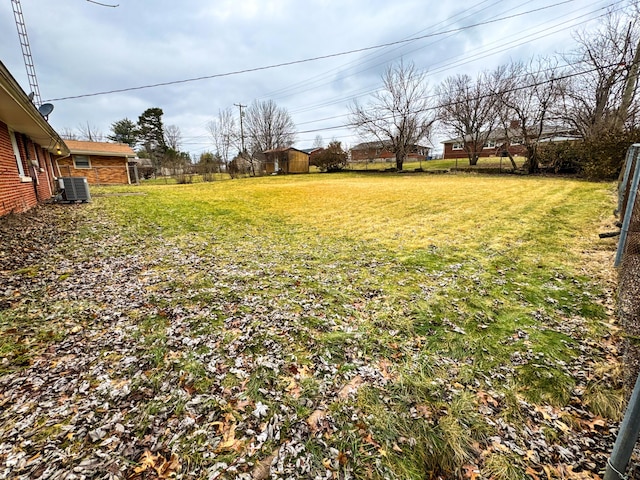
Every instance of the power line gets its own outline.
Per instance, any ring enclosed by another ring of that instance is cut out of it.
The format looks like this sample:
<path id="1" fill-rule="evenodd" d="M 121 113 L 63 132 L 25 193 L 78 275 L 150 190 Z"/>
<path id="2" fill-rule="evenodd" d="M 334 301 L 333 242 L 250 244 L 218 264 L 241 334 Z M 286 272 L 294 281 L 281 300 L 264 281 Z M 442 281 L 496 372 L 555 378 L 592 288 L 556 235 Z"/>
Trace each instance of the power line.
<path id="1" fill-rule="evenodd" d="M 560 2 L 519 13 L 477 23 L 462 27 L 444 31 L 372 46 L 299 60 L 229 72 L 211 75 L 192 78 L 125 88 L 79 95 L 61 97 L 45 100 L 49 102 L 66 100 L 113 94 L 172 85 L 237 75 L 305 63 L 378 49 L 395 45 L 407 43 L 426 38 L 458 32 L 481 26 L 515 18 L 553 8 L 577 1 L 575 0 L 565 0 Z"/>
<path id="2" fill-rule="evenodd" d="M 310 82 L 316 83 L 321 80 L 330 76 L 332 72 L 338 72 L 342 69 L 352 64 L 358 66 L 366 64 L 369 60 L 364 60 L 368 57 L 372 57 L 370 60 L 384 56 L 385 52 L 376 53 L 372 52 L 361 57 L 359 60 L 345 63 L 337 67 L 293 84 L 262 95 L 257 99 L 266 98 L 276 99 L 290 96 L 296 93 L 296 87 L 301 86 L 310 85 Z M 474 8 L 491 0 L 484 0 L 436 24 L 407 36 L 403 39 L 410 39 L 430 29 L 446 23 L 454 23 L 454 19 L 466 12 L 470 12 Z M 496 0 L 494 3 L 476 12 L 470 13 L 459 20 L 463 20 L 472 15 L 476 15 L 481 12 L 497 4 L 503 0 Z M 369 68 L 356 72 L 341 78 L 346 78 L 370 69 Z M 294 90 L 293 94 L 285 94 L 285 92 Z M 310 87 L 301 91 L 307 91 L 316 87 Z M 394 50 L 402 48 L 402 46 L 397 46 Z M 318 85 L 319 86 L 326 85 L 326 83 Z M 528 3 L 526 0 L 524 3 Z"/>
<path id="3" fill-rule="evenodd" d="M 482 51 L 477 54 L 470 57 L 464 57 L 454 62 L 445 64 L 433 71 L 427 72 L 431 75 L 437 72 L 441 72 L 470 63 L 530 42 L 532 39 L 526 40 L 530 37 L 539 33 L 555 28 L 567 29 L 567 22 L 571 22 L 584 17 L 587 17 L 597 12 L 611 7 L 624 2 L 624 0 L 617 0 L 617 1 L 589 12 L 559 23 L 551 27 L 548 27 L 539 31 L 506 43 L 502 42 L 498 46 L 488 50 Z M 292 111 L 292 114 L 300 113 L 311 110 L 355 99 L 362 96 L 370 94 L 379 90 L 378 88 L 364 88 L 349 96 L 334 100 L 325 100 L 319 103 L 300 108 Z M 574 27 L 600 17 L 607 14 L 606 13 L 590 18 L 582 22 L 572 25 Z M 535 37 L 534 39 L 541 39 L 552 35 L 550 34 Z M 509 48 L 504 46 L 512 44 Z M 444 60 L 439 63 L 444 63 Z M 493 51 L 493 53 L 487 53 Z"/>
<path id="4" fill-rule="evenodd" d="M 602 67 L 593 68 L 585 71 L 569 73 L 546 80 L 525 85 L 518 86 L 504 90 L 498 93 L 509 93 L 539 86 L 549 83 L 556 82 L 598 71 L 602 68 L 609 68 L 619 66 L 618 62 Z M 443 106 L 452 106 L 462 102 L 466 102 L 470 100 L 478 100 L 496 94 L 496 92 L 495 92 L 470 99 L 466 99 L 441 105 L 429 107 L 413 112 L 416 113 L 423 113 L 423 112 L 436 110 Z M 351 128 L 354 126 L 350 124 L 343 124 L 334 126 L 295 132 L 298 134 L 314 133 L 316 132 L 346 128 Z M 387 120 L 393 117 L 382 117 L 375 120 Z"/>

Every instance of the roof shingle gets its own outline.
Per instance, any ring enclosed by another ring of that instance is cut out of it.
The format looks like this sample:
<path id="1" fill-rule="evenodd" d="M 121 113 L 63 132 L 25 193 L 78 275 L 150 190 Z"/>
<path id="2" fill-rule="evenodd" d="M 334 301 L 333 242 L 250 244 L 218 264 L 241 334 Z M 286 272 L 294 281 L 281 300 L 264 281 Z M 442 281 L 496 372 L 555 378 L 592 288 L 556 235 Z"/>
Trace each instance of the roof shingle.
<path id="1" fill-rule="evenodd" d="M 98 142 L 70 140 L 64 140 L 72 154 L 89 154 L 109 156 L 134 157 L 137 155 L 129 145 L 120 143 Z"/>

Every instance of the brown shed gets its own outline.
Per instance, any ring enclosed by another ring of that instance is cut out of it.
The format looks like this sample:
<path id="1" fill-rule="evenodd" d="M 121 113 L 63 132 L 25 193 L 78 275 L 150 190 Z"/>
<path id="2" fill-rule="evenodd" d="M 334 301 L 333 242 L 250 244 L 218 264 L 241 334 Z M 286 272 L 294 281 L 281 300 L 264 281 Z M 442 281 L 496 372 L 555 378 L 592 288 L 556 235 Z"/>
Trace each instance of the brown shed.
<path id="1" fill-rule="evenodd" d="M 291 147 L 286 147 L 263 151 L 265 158 L 264 165 L 265 173 L 269 174 L 276 173 L 309 173 L 309 154 L 301 150 Z"/>

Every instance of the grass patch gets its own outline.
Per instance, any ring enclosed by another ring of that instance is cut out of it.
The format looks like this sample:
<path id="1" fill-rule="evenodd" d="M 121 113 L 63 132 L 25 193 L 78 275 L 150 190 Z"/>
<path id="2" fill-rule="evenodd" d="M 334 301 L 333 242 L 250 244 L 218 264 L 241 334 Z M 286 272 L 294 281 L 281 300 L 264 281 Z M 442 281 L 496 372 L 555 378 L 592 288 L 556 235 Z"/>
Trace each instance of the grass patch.
<path id="1" fill-rule="evenodd" d="M 304 438 L 311 468 L 322 469 L 326 462 L 338 461 L 336 469 L 359 478 L 453 478 L 464 466 L 477 461 L 483 446 L 498 427 L 486 419 L 493 417 L 521 426 L 527 415 L 523 400 L 537 405 L 568 406 L 576 388 L 585 388 L 585 403 L 597 415 L 615 416 L 619 410 L 615 396 L 606 396 L 607 382 L 579 385 L 570 368 L 583 341 L 592 338 L 606 319 L 601 273 L 586 254 L 596 241 L 598 224 L 611 210 L 611 185 L 555 178 L 412 175 L 384 175 L 350 172 L 331 175 L 279 176 L 185 185 L 160 184 L 96 189 L 96 199 L 79 214 L 87 221 L 76 242 L 106 240 L 102 257 L 132 255 L 146 266 L 134 275 L 145 279 L 139 315 L 129 313 L 138 355 L 145 360 L 145 379 L 155 392 L 170 380 L 190 395 L 220 394 L 230 407 L 242 400 L 251 426 L 245 442 L 249 444 L 276 415 L 283 419 L 282 439 L 321 404 L 339 426 Z M 17 317 L 0 311 L 1 355 L 13 364 L 30 358 L 28 350 L 18 346 Z M 499 451 L 485 458 L 478 467 L 487 478 L 523 478 L 523 463 Z M 184 416 L 190 405 L 181 398 L 170 398 L 167 404 L 149 402 L 141 414 L 140 436 L 161 416 Z M 338 395 L 340 388 L 357 376 L 362 377 L 363 387 L 351 396 Z M 29 341 L 46 345 L 45 330 L 29 330 Z M 195 451 L 184 465 L 202 465 L 209 458 Z M 268 407 L 265 418 L 250 413 L 258 402 Z M 240 452 L 224 451 L 224 461 L 234 463 Z M 29 279 L 39 269 L 35 267 L 15 273 Z M 145 195 L 107 195 L 133 189 Z M 328 447 L 344 455 L 328 458 Z M 279 443 L 270 437 L 265 445 L 274 447 Z"/>

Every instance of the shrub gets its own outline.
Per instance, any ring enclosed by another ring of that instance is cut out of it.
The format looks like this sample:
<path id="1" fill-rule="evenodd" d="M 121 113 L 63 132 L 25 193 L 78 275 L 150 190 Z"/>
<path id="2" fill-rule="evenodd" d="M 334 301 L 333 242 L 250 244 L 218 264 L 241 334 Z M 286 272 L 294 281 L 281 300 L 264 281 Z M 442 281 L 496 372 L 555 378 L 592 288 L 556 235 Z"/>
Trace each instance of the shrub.
<path id="1" fill-rule="evenodd" d="M 557 173 L 576 173 L 593 180 L 609 180 L 617 178 L 623 164 L 628 148 L 632 144 L 640 141 L 640 128 L 624 132 L 618 132 L 612 131 L 606 132 L 594 138 L 582 141 L 550 143 L 539 147 L 540 164 Z"/>
<path id="2" fill-rule="evenodd" d="M 312 164 L 320 169 L 321 171 L 326 172 L 340 171 L 346 167 L 348 158 L 348 154 L 342 149 L 341 142 L 337 141 L 332 141 L 327 147 L 317 154 L 314 157 Z"/>

